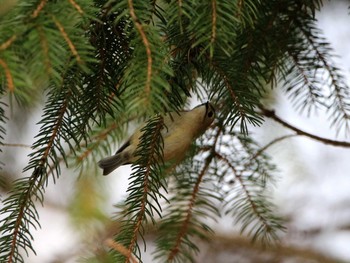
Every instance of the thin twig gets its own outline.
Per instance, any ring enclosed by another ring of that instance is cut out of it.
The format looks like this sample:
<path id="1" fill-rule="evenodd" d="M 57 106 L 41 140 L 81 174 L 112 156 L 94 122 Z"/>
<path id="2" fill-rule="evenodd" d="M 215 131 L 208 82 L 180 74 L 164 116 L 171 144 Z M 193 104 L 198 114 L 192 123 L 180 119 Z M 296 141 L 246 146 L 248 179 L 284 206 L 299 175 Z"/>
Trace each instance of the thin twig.
<path id="1" fill-rule="evenodd" d="M 16 40 L 17 36 L 15 35 L 12 36 L 6 41 L 4 43 L 0 45 L 0 50 L 4 50 L 6 49 Z"/>
<path id="2" fill-rule="evenodd" d="M 216 37 L 217 15 L 217 8 L 216 4 L 217 6 L 216 0 L 212 0 L 212 27 L 211 38 L 210 42 L 212 46 L 213 45 L 215 41 Z"/>
<path id="3" fill-rule="evenodd" d="M 32 148 L 32 147 L 31 145 L 16 143 L 4 143 L 1 145 L 8 147 L 19 147 L 28 148 Z"/>
<path id="4" fill-rule="evenodd" d="M 134 255 L 130 255 L 128 249 L 124 246 L 122 244 L 118 243 L 113 240 L 109 238 L 110 239 L 105 240 L 104 244 L 118 252 L 126 257 L 128 257 L 131 261 L 133 263 L 138 263 L 138 262 Z"/>
<path id="5" fill-rule="evenodd" d="M 262 106 L 259 106 L 260 109 L 263 115 L 274 120 L 282 125 L 287 128 L 296 132 L 296 134 L 308 137 L 315 140 L 325 144 L 334 146 L 339 147 L 345 147 L 350 148 L 350 142 L 333 140 L 315 135 L 302 130 L 286 122 L 276 115 L 274 110 L 270 110 L 266 109 Z"/>
<path id="6" fill-rule="evenodd" d="M 174 247 L 170 250 L 167 261 L 172 262 L 177 254 L 178 254 L 180 245 L 183 241 L 183 239 L 187 232 L 192 218 L 193 210 L 198 194 L 201 182 L 203 181 L 203 177 L 208 169 L 211 162 L 213 158 L 213 155 L 209 155 L 206 159 L 205 164 L 197 178 L 196 182 L 194 186 L 190 200 L 188 206 L 187 213 L 186 217 L 182 223 L 180 230 L 177 235 Z"/>
<path id="7" fill-rule="evenodd" d="M 175 243 L 168 256 L 168 261 L 172 261 L 178 253 L 179 252 L 179 248 L 182 242 L 184 237 L 188 230 L 189 225 L 192 218 L 193 210 L 193 208 L 195 204 L 196 199 L 198 195 L 200 183 L 203 181 L 203 177 L 208 169 L 210 164 L 214 157 L 214 155 L 215 154 L 211 154 L 205 159 L 205 163 L 204 166 L 199 174 L 193 189 L 191 197 L 188 204 L 187 214 L 185 219 L 182 223 L 180 230 L 177 235 Z M 215 136 L 214 142 L 212 147 L 206 149 L 212 153 L 216 152 L 215 151 L 215 146 L 222 132 L 222 128 L 220 126 Z"/>
<path id="8" fill-rule="evenodd" d="M 84 13 L 80 6 L 73 0 L 69 0 L 69 1 L 76 10 L 81 14 L 83 14 Z"/>
<path id="9" fill-rule="evenodd" d="M 245 118 L 245 114 L 246 114 L 242 104 L 239 98 L 234 90 L 234 88 L 231 84 L 226 73 L 214 62 L 209 59 L 211 66 L 216 73 L 221 77 L 230 95 L 235 107 L 239 114 L 241 119 L 244 120 Z"/>
<path id="10" fill-rule="evenodd" d="M 44 56 L 45 70 L 46 70 L 48 75 L 51 75 L 51 71 L 52 69 L 51 62 L 49 56 L 49 49 L 47 39 L 43 30 L 41 26 L 38 26 L 37 28 L 40 39 L 40 41 Z"/>
<path id="11" fill-rule="evenodd" d="M 42 0 L 32 14 L 32 18 L 36 18 L 39 14 L 42 9 L 43 9 L 47 2 L 47 0 Z"/>
<path id="12" fill-rule="evenodd" d="M 270 147 L 276 143 L 282 141 L 282 140 L 297 136 L 300 134 L 290 134 L 288 135 L 282 136 L 275 139 L 267 144 L 263 147 L 259 149 L 260 150 L 256 152 L 251 158 L 251 160 L 253 160 L 255 159 Z"/>
<path id="13" fill-rule="evenodd" d="M 55 18 L 57 17 L 52 16 L 52 18 L 55 24 L 59 30 L 61 34 L 67 43 L 71 51 L 76 58 L 78 63 L 80 63 L 82 62 L 80 57 L 78 53 L 76 48 L 66 32 L 64 28 L 60 22 Z"/>
<path id="14" fill-rule="evenodd" d="M 253 200 L 252 195 L 244 181 L 243 181 L 241 173 L 237 171 L 237 170 L 226 157 L 222 155 L 217 152 L 215 152 L 215 157 L 224 162 L 230 168 L 237 179 L 242 188 L 242 189 L 245 194 L 253 212 L 259 220 L 264 226 L 268 233 L 271 229 L 271 227 L 269 224 L 268 220 L 264 216 L 262 211 L 258 209 L 256 202 Z"/>
<path id="15" fill-rule="evenodd" d="M 23 242 L 23 231 L 26 231 L 21 228 L 23 225 L 23 219 L 28 212 L 28 201 L 33 197 L 33 192 L 37 191 L 41 185 L 40 179 L 40 168 L 44 167 L 45 163 L 47 163 L 51 151 L 54 146 L 55 138 L 56 140 L 59 133 L 59 129 L 63 120 L 63 118 L 67 108 L 67 101 L 65 101 L 59 110 L 59 115 L 57 120 L 53 129 L 45 150 L 41 157 L 39 163 L 34 170 L 29 181 L 29 185 L 26 187 L 26 191 L 21 194 L 19 201 L 19 206 L 17 215 L 13 227 L 13 231 L 11 239 L 11 244 L 9 250 L 8 258 L 7 263 L 14 263 L 14 258 L 18 248 L 18 243 Z"/>
<path id="16" fill-rule="evenodd" d="M 150 142 L 150 151 L 148 152 L 149 156 L 147 162 L 145 166 L 145 170 L 143 182 L 143 190 L 142 197 L 140 202 L 141 206 L 139 210 L 133 231 L 133 234 L 130 243 L 128 247 L 128 252 L 125 263 L 129 261 L 138 238 L 138 233 L 139 233 L 146 216 L 146 208 L 148 195 L 149 195 L 151 190 L 150 186 L 151 182 L 151 174 L 152 170 L 151 168 L 153 159 L 152 156 L 154 156 L 156 152 L 156 146 L 159 139 L 161 128 L 162 130 L 164 123 L 162 118 L 158 122 Z"/>
<path id="17" fill-rule="evenodd" d="M 146 34 L 142 25 L 137 17 L 135 13 L 135 10 L 133 4 L 133 0 L 128 0 L 128 3 L 130 11 L 130 15 L 134 22 L 135 26 L 139 33 L 146 49 L 147 59 L 147 77 L 145 90 L 147 97 L 150 93 L 151 88 L 152 68 L 152 56 L 150 44 L 147 38 Z"/>
<path id="18" fill-rule="evenodd" d="M 0 66 L 2 66 L 5 72 L 5 75 L 7 82 L 9 92 L 13 93 L 15 88 L 14 85 L 14 84 L 11 72 L 7 64 L 4 60 L 0 58 Z"/>

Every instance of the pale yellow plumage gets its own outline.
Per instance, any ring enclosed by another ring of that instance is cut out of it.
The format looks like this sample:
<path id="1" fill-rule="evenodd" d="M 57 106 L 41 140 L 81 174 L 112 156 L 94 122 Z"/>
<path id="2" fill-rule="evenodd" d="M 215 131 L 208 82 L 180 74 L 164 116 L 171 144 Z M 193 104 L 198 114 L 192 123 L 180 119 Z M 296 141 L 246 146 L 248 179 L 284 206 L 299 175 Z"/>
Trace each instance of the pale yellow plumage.
<path id="1" fill-rule="evenodd" d="M 213 121 L 215 116 L 215 111 L 212 105 L 208 102 L 196 107 L 190 111 L 188 111 L 177 113 L 169 113 L 164 116 L 164 123 L 166 127 L 162 130 L 161 135 L 162 135 L 164 144 L 163 149 L 163 159 L 165 162 L 170 161 L 178 162 L 182 159 L 194 139 L 195 139 L 207 129 Z M 141 128 L 137 129 L 125 144 L 117 151 L 115 155 L 102 159 L 98 164 L 103 170 L 105 176 L 121 165 L 134 163 L 138 158 L 134 154 L 142 134 L 141 130 L 145 123 Z"/>

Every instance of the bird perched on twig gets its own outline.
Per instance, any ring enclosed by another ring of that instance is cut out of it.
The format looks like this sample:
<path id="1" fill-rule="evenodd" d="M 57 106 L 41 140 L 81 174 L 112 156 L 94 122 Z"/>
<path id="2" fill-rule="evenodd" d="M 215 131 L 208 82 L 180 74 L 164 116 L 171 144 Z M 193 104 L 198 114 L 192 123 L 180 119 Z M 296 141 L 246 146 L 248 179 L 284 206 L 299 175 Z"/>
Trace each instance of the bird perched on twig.
<path id="1" fill-rule="evenodd" d="M 169 113 L 164 116 L 164 129 L 160 132 L 164 143 L 163 148 L 163 158 L 164 162 L 171 161 L 179 161 L 183 158 L 191 143 L 209 127 L 215 118 L 215 109 L 208 101 L 206 103 L 199 105 L 191 110 L 177 113 Z M 103 168 L 103 175 L 107 175 L 120 166 L 133 163 L 137 160 L 138 156 L 135 156 L 135 152 L 138 146 L 141 137 L 143 133 L 142 129 L 146 124 L 146 123 L 134 132 L 127 142 L 122 145 L 115 155 L 103 159 L 98 162 L 99 167 Z"/>

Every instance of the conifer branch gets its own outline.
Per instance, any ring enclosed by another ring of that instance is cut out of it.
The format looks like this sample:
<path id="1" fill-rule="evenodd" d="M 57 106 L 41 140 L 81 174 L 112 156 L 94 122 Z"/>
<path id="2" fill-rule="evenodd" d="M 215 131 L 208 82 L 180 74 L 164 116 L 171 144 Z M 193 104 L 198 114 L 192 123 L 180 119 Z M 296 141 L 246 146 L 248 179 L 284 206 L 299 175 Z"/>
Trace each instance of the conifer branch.
<path id="1" fill-rule="evenodd" d="M 242 172 L 238 172 L 228 159 L 219 153 L 217 152 L 215 152 L 215 157 L 224 162 L 232 171 L 235 177 L 239 182 L 243 190 L 252 209 L 254 213 L 260 220 L 267 229 L 271 228 L 270 227 L 267 223 L 266 219 L 265 218 L 257 209 L 256 203 L 252 200 L 252 198 L 251 194 L 248 190 L 245 183 L 242 178 L 241 173 Z"/>
<path id="2" fill-rule="evenodd" d="M 289 138 L 294 137 L 300 135 L 298 134 L 289 134 L 291 135 L 287 135 L 279 137 L 266 144 L 266 145 L 260 148 L 251 158 L 251 160 L 255 159 L 268 149 L 268 148 L 277 143 Z"/>
<path id="3" fill-rule="evenodd" d="M 242 105 L 239 100 L 239 99 L 235 93 L 234 89 L 228 80 L 226 76 L 223 76 L 223 79 L 226 85 L 226 87 L 229 92 L 237 110 L 238 110 L 240 116 L 243 121 L 245 118 L 245 112 Z"/>
<path id="4" fill-rule="evenodd" d="M 4 50 L 8 48 L 16 39 L 17 37 L 16 35 L 12 35 L 9 39 L 0 45 L 0 50 Z"/>
<path id="5" fill-rule="evenodd" d="M 327 72 L 328 73 L 331 80 L 331 84 L 335 89 L 338 95 L 340 88 L 339 87 L 339 81 L 337 77 L 335 76 L 336 72 L 335 73 L 334 69 L 326 59 L 324 55 L 320 52 L 319 48 L 315 42 L 315 40 L 311 37 L 310 33 L 306 31 L 304 27 L 300 24 L 300 21 L 296 20 L 298 24 L 299 28 L 308 42 L 311 46 L 313 51 L 315 51 L 317 59 L 320 60 L 323 65 L 323 67 Z M 346 111 L 342 106 L 341 110 L 345 113 Z M 338 96 L 340 100 L 343 97 L 339 96 Z"/>
<path id="6" fill-rule="evenodd" d="M 247 229 L 249 229 L 247 233 L 253 236 L 253 241 L 260 239 L 263 241 L 271 242 L 271 239 L 277 240 L 276 231 L 283 229 L 285 228 L 279 224 L 280 219 L 276 218 L 270 214 L 266 206 L 267 200 L 261 201 L 264 197 L 261 192 L 261 189 L 257 192 L 253 189 L 259 184 L 256 182 L 252 185 L 251 179 L 244 180 L 243 175 L 249 167 L 245 167 L 242 171 L 238 171 L 225 156 L 217 152 L 213 153 L 217 159 L 223 161 L 232 172 L 239 183 L 242 191 L 237 194 L 238 196 L 233 197 L 233 213 L 237 214 L 236 221 L 242 223 L 241 232 L 243 232 Z M 256 219 L 259 223 L 253 223 Z M 246 164 L 245 166 L 250 166 Z"/>
<path id="7" fill-rule="evenodd" d="M 55 16 L 52 16 L 52 18 L 55 24 L 59 30 L 61 34 L 67 43 L 72 53 L 76 58 L 77 61 L 80 65 L 82 62 L 82 61 L 79 54 L 78 53 L 76 48 L 71 40 L 68 35 L 61 23 L 59 22 Z"/>
<path id="8" fill-rule="evenodd" d="M 163 119 L 156 124 L 154 129 L 154 133 L 149 144 L 149 150 L 147 154 L 150 156 L 147 160 L 145 164 L 144 176 L 143 181 L 143 191 L 142 196 L 140 202 L 140 206 L 133 231 L 130 244 L 128 247 L 129 256 L 126 259 L 125 263 L 129 262 L 137 240 L 138 234 L 140 231 L 141 226 L 145 216 L 146 206 L 148 202 L 148 196 L 151 190 L 150 185 L 150 178 L 152 171 L 151 167 L 153 164 L 154 159 L 152 157 L 156 156 L 157 149 L 159 144 L 159 139 L 160 131 L 163 127 Z"/>
<path id="9" fill-rule="evenodd" d="M 95 135 L 92 139 L 94 142 L 92 146 L 86 148 L 86 150 L 81 154 L 77 156 L 78 161 L 82 161 L 87 158 L 87 156 L 91 154 L 100 144 L 100 142 L 104 141 L 107 137 L 110 132 L 114 130 L 117 126 L 117 123 L 113 122 L 110 126 L 105 129 L 100 133 Z"/>
<path id="10" fill-rule="evenodd" d="M 215 133 L 211 139 L 214 143 L 207 147 L 199 147 L 199 151 L 205 151 L 198 154 L 199 160 L 195 157 L 187 159 L 173 171 L 176 179 L 176 186 L 169 191 L 175 195 L 169 201 L 169 206 L 166 208 L 167 212 L 163 217 L 159 229 L 160 232 L 157 239 L 157 249 L 155 254 L 155 258 L 160 259 L 160 262 L 193 262 L 193 256 L 198 250 L 195 240 L 197 238 L 206 239 L 207 235 L 211 233 L 211 228 L 205 223 L 205 217 L 214 220 L 220 213 L 216 202 L 222 202 L 220 194 L 215 191 L 213 193 L 207 185 L 212 183 L 210 177 L 214 176 L 212 172 L 214 168 L 213 160 L 215 157 L 212 153 L 221 134 L 222 128 L 216 126 Z M 203 154 L 207 156 L 204 159 Z"/>
<path id="11" fill-rule="evenodd" d="M 136 27 L 140 35 L 146 50 L 147 60 L 147 76 L 145 89 L 146 97 L 148 98 L 150 94 L 151 90 L 152 69 L 152 55 L 151 48 L 150 44 L 143 27 L 140 21 L 137 17 L 135 11 L 133 3 L 133 0 L 128 0 L 128 4 L 130 11 L 130 15 L 133 20 Z"/>
<path id="12" fill-rule="evenodd" d="M 38 167 L 43 167 L 46 162 L 47 164 L 48 158 L 48 157 L 53 147 L 54 143 L 54 142 L 57 138 L 58 133 L 61 127 L 62 122 L 67 109 L 68 104 L 67 100 L 64 100 L 58 113 L 57 119 L 54 127 L 53 128 L 52 133 L 45 150 L 41 158 L 41 162 L 39 163 Z M 67 95 L 70 96 L 70 92 L 69 91 Z"/>
<path id="13" fill-rule="evenodd" d="M 350 146 L 350 142 L 342 141 L 338 141 L 329 139 L 312 134 L 302 130 L 286 122 L 276 115 L 274 111 L 272 110 L 268 110 L 261 106 L 259 107 L 261 111 L 263 115 L 274 120 L 282 125 L 287 128 L 294 131 L 295 132 L 299 135 L 305 136 L 325 144 L 334 146 L 339 147 L 344 147 L 349 148 Z"/>
<path id="14" fill-rule="evenodd" d="M 92 142 L 91 145 L 86 145 L 86 142 L 76 146 L 74 150 L 67 153 L 66 152 L 66 157 L 72 157 L 78 162 L 76 163 L 80 163 L 88 159 L 89 156 L 93 154 L 96 149 L 100 147 L 102 142 L 105 142 L 108 136 L 114 130 L 118 127 L 117 123 L 113 122 L 110 126 L 103 130 L 99 133 L 95 134 L 91 139 Z M 57 159 L 56 163 L 51 164 L 48 168 L 47 171 L 47 175 L 53 174 L 54 170 L 58 163 L 64 162 L 66 158 L 61 157 Z M 86 147 L 85 150 L 78 154 L 77 152 L 78 148 L 83 148 L 83 146 L 87 146 Z"/>
<path id="15" fill-rule="evenodd" d="M 11 241 L 9 249 L 9 252 L 7 256 L 7 261 L 5 262 L 11 263 L 15 262 L 17 256 L 16 255 L 18 248 L 18 240 L 20 235 L 23 235 L 20 233 L 20 229 L 23 223 L 23 219 L 27 210 L 29 201 L 32 197 L 33 196 L 33 192 L 37 190 L 36 183 L 38 182 L 36 182 L 40 175 L 40 173 L 33 173 L 32 178 L 29 182 L 29 183 L 25 190 L 21 195 L 17 205 L 18 207 L 18 211 L 16 217 L 16 219 L 14 223 L 11 235 Z M 3 231 L 6 229 L 2 230 Z"/>
<path id="16" fill-rule="evenodd" d="M 0 58 L 0 66 L 2 66 L 4 70 L 7 82 L 8 91 L 11 93 L 13 93 L 15 89 L 15 88 L 11 72 L 8 66 L 4 60 Z"/>
<path id="17" fill-rule="evenodd" d="M 134 155 L 136 159 L 133 168 L 133 172 L 130 176 L 131 181 L 127 190 L 129 194 L 126 200 L 122 214 L 123 218 L 123 223 L 119 232 L 116 237 L 117 242 L 126 247 L 128 251 L 128 257 L 122 257 L 118 256 L 118 260 L 128 262 L 132 254 L 138 255 L 139 246 L 137 240 L 140 235 L 143 240 L 144 230 L 144 224 L 149 217 L 154 223 L 154 211 L 160 216 L 161 207 L 157 199 L 166 197 L 159 190 L 166 189 L 161 178 L 161 166 L 157 163 L 162 163 L 163 153 L 163 141 L 161 131 L 164 127 L 163 118 L 159 116 L 150 119 L 147 123 L 141 130 L 142 134 L 138 146 Z M 151 204 L 154 200 L 158 206 Z"/>
<path id="18" fill-rule="evenodd" d="M 15 147 L 30 148 L 31 150 L 32 146 L 31 145 L 16 143 L 2 143 L 3 146 L 11 147 Z"/>
<path id="19" fill-rule="evenodd" d="M 15 216 L 15 221 L 13 225 L 12 233 L 10 234 L 11 238 L 11 243 L 7 257 L 7 262 L 10 263 L 14 262 L 13 260 L 17 258 L 16 253 L 18 253 L 18 246 L 23 246 L 24 244 L 30 247 L 30 244 L 26 244 L 28 241 L 24 239 L 27 231 L 23 225 L 25 224 L 24 221 L 27 216 L 33 217 L 34 212 L 30 210 L 35 208 L 32 207 L 33 198 L 38 196 L 37 192 L 41 190 L 42 184 L 45 179 L 42 173 L 43 173 L 45 164 L 48 162 L 49 155 L 51 151 L 54 146 L 54 141 L 57 140 L 57 136 L 67 108 L 67 102 L 65 101 L 62 105 L 58 112 L 57 119 L 50 136 L 48 139 L 46 147 L 41 151 L 42 153 L 41 157 L 39 157 L 39 161 L 34 170 L 30 178 L 28 180 L 30 181 L 25 186 L 21 186 L 19 181 L 18 187 L 22 188 L 22 192 L 19 199 L 17 204 L 16 215 L 9 215 L 11 216 Z M 5 230 L 6 229 L 2 229 L 3 234 Z M 34 220 L 38 221 L 34 218 L 30 218 Z M 34 227 L 34 222 L 31 222 Z M 25 240 L 18 240 L 21 239 Z"/>
<path id="20" fill-rule="evenodd" d="M 113 249 L 121 254 L 127 258 L 131 259 L 127 262 L 136 263 L 138 263 L 137 259 L 131 254 L 130 256 L 128 249 L 124 246 L 122 244 L 118 243 L 115 241 L 111 239 L 107 239 L 104 243 L 109 247 Z"/>
<path id="21" fill-rule="evenodd" d="M 69 0 L 69 1 L 74 8 L 79 12 L 77 13 L 83 14 L 84 13 L 81 7 L 73 0 Z"/>
<path id="22" fill-rule="evenodd" d="M 188 230 L 190 222 L 191 222 L 193 210 L 197 197 L 198 193 L 200 189 L 200 185 L 203 179 L 203 177 L 207 171 L 211 162 L 214 156 L 210 155 L 206 158 L 204 166 L 201 171 L 200 171 L 196 181 L 193 188 L 191 197 L 188 203 L 187 208 L 186 216 L 182 223 L 177 235 L 175 239 L 176 240 L 173 247 L 169 250 L 167 261 L 171 262 L 172 261 L 173 261 L 176 256 L 179 252 L 180 250 L 179 248 L 182 242 L 185 235 L 188 234 Z"/>
<path id="23" fill-rule="evenodd" d="M 333 65 L 331 54 L 332 49 L 327 41 L 321 36 L 321 32 L 315 25 L 315 19 L 308 14 L 303 15 L 292 20 L 295 28 L 291 31 L 292 35 L 299 35 L 298 41 L 286 49 L 292 61 L 292 67 L 282 74 L 289 76 L 285 84 L 290 84 L 287 90 L 294 101 L 300 100 L 298 107 L 302 109 L 309 107 L 309 113 L 312 106 L 324 106 L 329 113 L 329 119 L 331 119 L 331 126 L 335 126 L 338 133 L 343 127 L 346 134 L 350 129 L 350 101 L 348 89 L 345 78 L 340 72 L 339 68 Z M 308 92 L 304 92 L 307 87 Z M 328 93 L 325 88 L 329 89 Z"/>
<path id="24" fill-rule="evenodd" d="M 212 0 L 212 29 L 210 41 L 211 45 L 213 45 L 216 39 L 217 22 L 217 4 L 216 0 Z"/>
<path id="25" fill-rule="evenodd" d="M 40 41 L 44 55 L 45 70 L 47 71 L 48 75 L 51 75 L 52 68 L 51 63 L 49 56 L 49 48 L 47 39 L 45 35 L 44 34 L 43 30 L 41 26 L 38 26 L 37 28 L 40 39 Z"/>
<path id="26" fill-rule="evenodd" d="M 296 54 L 294 54 L 289 51 L 290 52 L 288 52 L 298 72 L 302 79 L 303 84 L 305 84 L 300 88 L 304 89 L 305 87 L 308 88 L 308 96 L 305 96 L 305 100 L 303 101 L 304 105 L 301 105 L 301 108 L 306 107 L 309 102 L 313 105 L 315 105 L 318 101 L 319 103 L 319 88 L 316 86 L 314 84 L 309 78 L 307 73 L 301 64 L 303 62 L 299 60 Z M 299 92 L 295 92 L 290 95 L 295 96 L 299 95 Z M 293 90 L 293 87 L 289 88 Z"/>
<path id="27" fill-rule="evenodd" d="M 234 89 L 229 80 L 227 74 L 214 63 L 212 62 L 211 64 L 213 68 L 218 74 L 225 84 L 225 86 L 230 95 L 235 107 L 234 107 L 238 112 L 241 119 L 244 120 L 245 118 L 246 111 L 243 109 L 243 105 L 241 104 L 239 99 L 237 95 L 234 90 Z"/>
<path id="28" fill-rule="evenodd" d="M 179 25 L 180 33 L 182 34 L 184 33 L 182 21 L 183 12 L 182 7 L 183 9 L 183 4 L 182 0 L 178 0 L 177 3 L 178 11 L 177 9 L 177 14 Z"/>
<path id="29" fill-rule="evenodd" d="M 47 2 L 47 0 L 41 0 L 39 4 L 32 14 L 31 17 L 34 18 L 38 17 L 39 14 L 46 4 Z"/>
<path id="30" fill-rule="evenodd" d="M 32 176 L 17 181 L 1 209 L 0 222 L 0 262 L 24 262 L 22 251 L 32 250 L 32 227 L 40 227 L 36 201 L 43 202 L 45 185 L 59 177 L 63 161 L 68 166 L 67 158 L 74 159 L 74 166 L 92 162 L 104 152 L 109 152 L 114 142 L 121 140 L 125 133 L 124 129 L 131 116 L 180 109 L 193 91 L 203 101 L 202 91 L 218 102 L 217 121 L 206 133 L 201 144 L 193 148 L 200 153 L 167 170 L 162 164 L 162 120 L 154 118 L 144 128 L 127 190 L 128 196 L 121 212 L 121 228 L 114 241 L 106 240 L 110 256 L 116 256 L 118 262 L 142 260 L 139 242 L 144 239 L 148 220 L 155 224 L 159 216 L 161 220 L 156 256 L 169 261 L 195 261 L 194 254 L 199 250 L 193 238 L 207 238 L 211 230 L 205 219 L 216 220 L 223 211 L 241 225 L 241 230 L 256 238 L 277 240 L 277 231 L 283 229 L 267 196 L 275 167 L 264 153 L 268 147 L 286 138 L 301 135 L 335 146 L 350 147 L 350 143 L 333 141 L 305 132 L 284 121 L 272 111 L 257 108 L 264 91 L 264 84 L 275 77 L 276 68 L 290 87 L 286 92 L 300 104 L 322 106 L 331 111 L 332 124 L 339 128 L 349 117 L 349 95 L 343 77 L 332 63 L 329 45 L 319 38 L 314 19 L 315 1 L 293 1 L 286 7 L 280 2 L 244 0 L 232 1 L 151 1 L 109 1 L 106 6 L 104 1 L 58 1 L 36 0 L 29 3 L 19 3 L 0 17 L 0 53 L 0 84 L 0 93 L 14 92 L 17 99 L 30 102 L 36 98 L 30 91 L 49 86 L 49 94 L 40 123 L 41 127 L 34 144 L 29 163 L 25 168 Z M 271 118 L 291 130 L 293 134 L 280 137 L 260 148 L 247 133 L 247 123 L 260 124 L 263 116 Z M 0 145 L 6 147 L 19 147 L 23 145 L 2 143 L 3 128 L 0 124 Z M 167 214 L 163 214 L 163 204 L 160 199 L 168 201 Z M 169 202 L 162 193 L 169 190 L 171 198 Z M 4 110 L 0 109 L 0 123 L 4 122 Z M 150 103 L 143 109 L 145 96 Z M 328 93 L 322 91 L 325 84 L 329 86 Z M 193 84 L 200 78 L 202 87 Z M 169 176 L 174 185 L 167 186 Z M 239 125 L 244 136 L 235 129 Z"/>

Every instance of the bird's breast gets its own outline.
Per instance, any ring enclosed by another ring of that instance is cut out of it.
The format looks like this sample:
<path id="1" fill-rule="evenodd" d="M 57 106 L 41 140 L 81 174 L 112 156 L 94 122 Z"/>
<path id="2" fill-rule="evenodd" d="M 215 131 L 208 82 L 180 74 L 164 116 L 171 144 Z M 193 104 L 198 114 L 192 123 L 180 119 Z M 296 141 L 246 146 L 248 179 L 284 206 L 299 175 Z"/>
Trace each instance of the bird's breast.
<path id="1" fill-rule="evenodd" d="M 164 140 L 163 155 L 163 159 L 165 162 L 170 161 L 174 161 L 182 159 L 184 156 L 191 143 L 191 140 L 183 137 L 183 133 L 178 135 L 175 134 L 170 136 Z"/>

